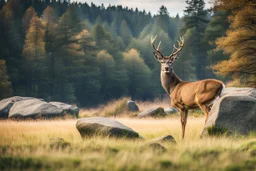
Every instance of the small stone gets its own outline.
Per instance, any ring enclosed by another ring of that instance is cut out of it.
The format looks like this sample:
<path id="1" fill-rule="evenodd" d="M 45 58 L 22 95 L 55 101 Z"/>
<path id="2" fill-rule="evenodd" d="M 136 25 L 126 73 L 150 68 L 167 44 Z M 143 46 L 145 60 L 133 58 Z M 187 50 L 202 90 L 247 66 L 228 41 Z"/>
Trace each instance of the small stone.
<path id="1" fill-rule="evenodd" d="M 175 139 L 174 140 L 173 136 L 169 135 L 165 136 L 164 136 L 157 138 L 153 139 L 149 142 L 153 142 L 166 143 L 176 144 L 177 143 Z"/>
<path id="2" fill-rule="evenodd" d="M 146 117 L 164 117 L 168 115 L 165 113 L 163 108 L 161 107 L 156 107 L 158 108 L 154 108 L 143 112 L 138 115 L 137 117 L 141 118 Z"/>
<path id="3" fill-rule="evenodd" d="M 134 101 L 130 100 L 128 102 L 127 100 L 126 107 L 128 111 L 139 111 L 139 109 L 137 105 Z"/>

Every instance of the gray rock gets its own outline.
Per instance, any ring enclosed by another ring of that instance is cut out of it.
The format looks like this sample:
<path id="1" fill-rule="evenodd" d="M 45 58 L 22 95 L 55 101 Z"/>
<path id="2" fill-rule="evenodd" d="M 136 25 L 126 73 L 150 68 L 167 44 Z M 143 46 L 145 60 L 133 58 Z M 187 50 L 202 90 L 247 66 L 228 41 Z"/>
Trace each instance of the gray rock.
<path id="1" fill-rule="evenodd" d="M 178 114 L 179 112 L 176 108 L 170 107 L 169 108 L 165 108 L 164 111 L 166 113 L 170 115 L 174 114 Z"/>
<path id="2" fill-rule="evenodd" d="M 63 110 L 65 114 L 72 115 L 76 117 L 78 117 L 79 112 L 79 108 L 75 106 L 68 104 L 60 102 L 48 102 L 51 104 L 57 107 L 58 108 Z"/>
<path id="3" fill-rule="evenodd" d="M 26 99 L 28 100 L 23 100 L 15 102 L 11 108 L 9 112 L 9 118 L 17 118 L 15 117 L 22 118 L 34 118 L 39 116 L 44 117 L 51 117 L 62 116 L 63 114 L 63 110 L 58 108 L 55 106 L 44 101 L 37 99 Z"/>
<path id="4" fill-rule="evenodd" d="M 149 142 L 155 142 L 158 143 L 156 142 L 163 143 L 167 143 L 176 144 L 176 142 L 174 138 L 172 137 L 174 136 L 168 135 L 167 136 L 163 136 L 158 138 L 153 139 Z"/>
<path id="5" fill-rule="evenodd" d="M 139 109 L 137 105 L 134 101 L 129 100 L 128 102 L 127 100 L 126 107 L 128 111 L 139 111 Z"/>
<path id="6" fill-rule="evenodd" d="M 201 136 L 216 135 L 239 133 L 243 135 L 249 134 L 251 130 L 252 131 L 256 131 L 256 88 L 226 88 L 221 98 L 216 101 L 212 108 L 208 119 L 206 123 L 202 132 Z"/>
<path id="7" fill-rule="evenodd" d="M 168 115 L 165 113 L 163 108 L 161 107 L 156 107 L 158 108 L 154 108 L 143 112 L 138 115 L 137 117 L 141 118 L 144 117 L 164 117 Z"/>
<path id="8" fill-rule="evenodd" d="M 8 118 L 8 115 L 10 110 L 14 103 L 22 100 L 33 99 L 35 98 L 29 97 L 25 97 L 15 96 L 13 97 L 9 97 L 11 98 L 4 99 L 0 101 L 0 118 Z"/>
<path id="9" fill-rule="evenodd" d="M 108 118 L 100 117 L 93 117 L 89 118 L 83 118 L 78 120 L 76 124 L 76 126 L 82 137 L 83 138 L 88 138 L 94 136 L 112 137 L 117 138 L 139 138 L 139 134 L 130 128 L 124 125 L 119 122 Z"/>
<path id="10" fill-rule="evenodd" d="M 154 142 L 151 143 L 149 143 L 142 147 L 141 149 L 144 151 L 150 149 L 156 152 L 164 152 L 168 150 L 162 145 L 158 143 Z"/>

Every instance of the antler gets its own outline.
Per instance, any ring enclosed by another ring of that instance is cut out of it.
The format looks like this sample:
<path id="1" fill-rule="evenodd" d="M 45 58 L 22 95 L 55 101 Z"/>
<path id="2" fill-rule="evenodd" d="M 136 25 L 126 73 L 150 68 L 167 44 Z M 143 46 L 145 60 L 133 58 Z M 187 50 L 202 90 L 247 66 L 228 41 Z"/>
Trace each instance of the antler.
<path id="1" fill-rule="evenodd" d="M 161 40 L 159 43 L 157 48 L 155 48 L 154 42 L 157 37 L 158 36 L 153 37 L 155 38 L 151 37 L 151 44 L 155 51 L 159 53 L 161 56 L 161 58 L 164 58 L 164 56 L 159 50 L 161 44 Z M 155 57 L 158 59 L 161 59 L 157 57 Z"/>
<path id="2" fill-rule="evenodd" d="M 177 48 L 174 43 L 173 48 L 173 49 L 172 53 L 167 57 L 170 58 L 171 58 L 175 56 L 175 60 L 177 58 L 177 54 L 181 51 L 184 45 L 184 38 L 182 37 L 180 37 L 180 41 L 178 40 L 177 40 L 179 47 Z"/>

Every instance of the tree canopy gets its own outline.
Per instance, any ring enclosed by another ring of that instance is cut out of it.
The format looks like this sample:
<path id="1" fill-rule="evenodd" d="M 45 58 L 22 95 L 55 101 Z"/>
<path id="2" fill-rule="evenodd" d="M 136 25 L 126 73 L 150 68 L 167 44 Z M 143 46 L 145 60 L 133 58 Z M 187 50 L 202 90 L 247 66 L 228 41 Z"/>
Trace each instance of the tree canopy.
<path id="1" fill-rule="evenodd" d="M 208 78 L 218 78 L 226 82 L 233 81 L 242 85 L 256 87 L 255 82 L 256 65 L 255 56 L 255 2 L 247 0 L 216 0 L 211 11 L 205 8 L 205 2 L 201 0 L 187 0 L 184 9 L 184 16 L 170 17 L 167 9 L 164 5 L 160 6 L 158 13 L 153 15 L 144 11 L 121 6 L 98 6 L 94 4 L 80 3 L 68 1 L 16 0 L 0 1 L 0 83 L 1 99 L 13 95 L 38 97 L 50 101 L 59 101 L 73 103 L 83 107 L 94 106 L 124 96 L 129 96 L 135 100 L 151 100 L 162 97 L 165 93 L 160 82 L 160 63 L 154 59 L 150 41 L 151 37 L 157 35 L 157 40 L 162 42 L 160 50 L 163 54 L 167 55 L 171 53 L 176 40 L 183 36 L 185 40 L 185 45 L 179 57 L 173 65 L 176 74 L 186 81 L 193 81 Z"/>

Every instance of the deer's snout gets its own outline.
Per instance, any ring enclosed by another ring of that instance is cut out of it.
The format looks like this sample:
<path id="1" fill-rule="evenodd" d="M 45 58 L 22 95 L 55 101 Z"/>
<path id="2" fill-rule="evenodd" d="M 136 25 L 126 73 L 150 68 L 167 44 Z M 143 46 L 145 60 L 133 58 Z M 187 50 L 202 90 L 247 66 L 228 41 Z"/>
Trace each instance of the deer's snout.
<path id="1" fill-rule="evenodd" d="M 169 71 L 169 67 L 167 66 L 165 66 L 165 71 Z"/>

